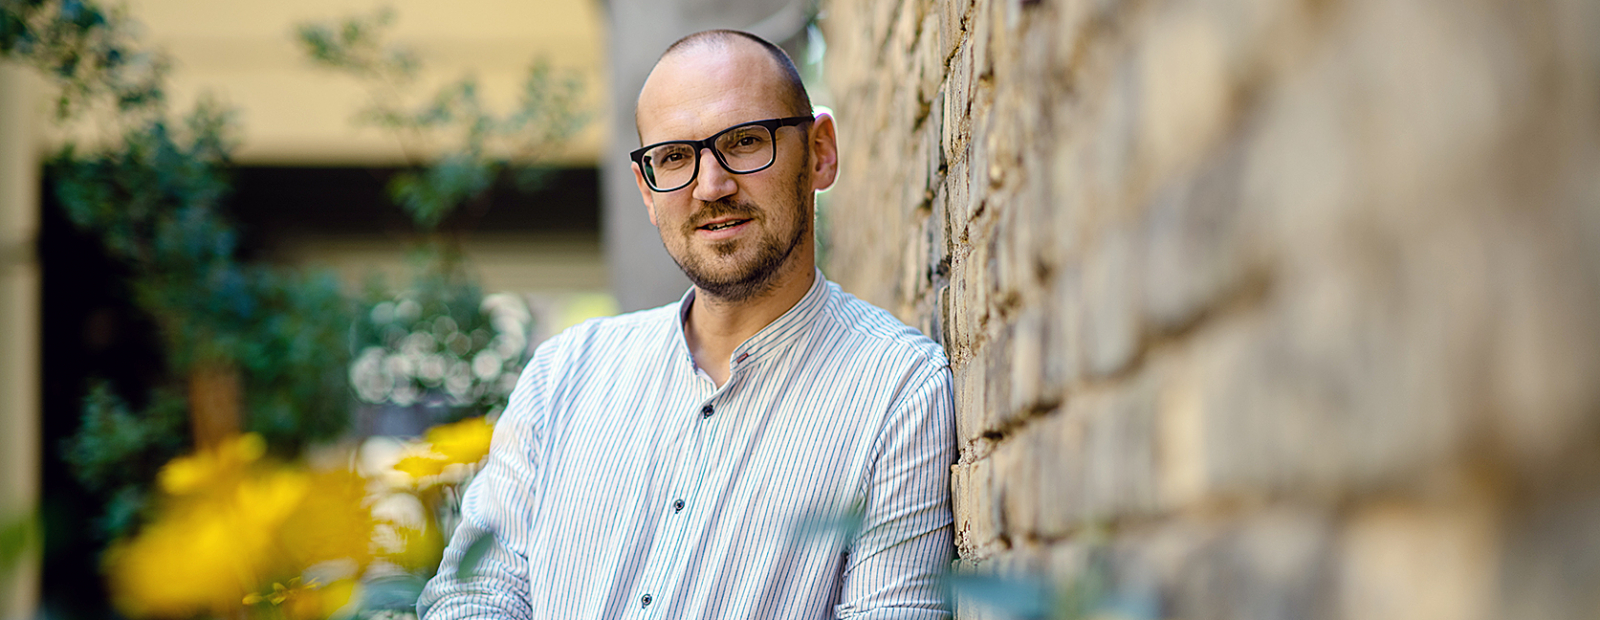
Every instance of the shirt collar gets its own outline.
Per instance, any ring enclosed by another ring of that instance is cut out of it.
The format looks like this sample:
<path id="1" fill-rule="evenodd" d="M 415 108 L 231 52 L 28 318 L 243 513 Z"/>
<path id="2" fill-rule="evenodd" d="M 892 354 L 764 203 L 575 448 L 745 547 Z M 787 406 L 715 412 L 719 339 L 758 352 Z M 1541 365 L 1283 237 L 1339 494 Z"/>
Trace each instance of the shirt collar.
<path id="1" fill-rule="evenodd" d="M 802 298 L 786 312 L 735 348 L 730 359 L 730 371 L 755 363 L 768 355 L 785 347 L 799 337 L 818 315 L 831 295 L 831 287 L 819 269 L 815 269 L 812 286 Z M 677 340 L 686 356 L 690 355 L 683 327 L 695 297 L 695 290 L 692 286 L 680 300 L 676 325 Z M 692 355 L 688 363 L 693 366 Z"/>

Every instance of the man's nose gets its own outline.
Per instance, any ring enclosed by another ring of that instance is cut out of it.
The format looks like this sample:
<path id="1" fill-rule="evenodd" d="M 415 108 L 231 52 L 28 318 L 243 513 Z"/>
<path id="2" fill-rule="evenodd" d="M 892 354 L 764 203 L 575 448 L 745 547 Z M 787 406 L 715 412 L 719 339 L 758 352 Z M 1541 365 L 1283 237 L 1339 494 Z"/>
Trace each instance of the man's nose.
<path id="1" fill-rule="evenodd" d="M 700 155 L 700 164 L 693 194 L 696 199 L 705 202 L 710 202 L 729 196 L 737 191 L 737 185 L 731 174 L 723 167 L 710 148 L 702 148 Z"/>

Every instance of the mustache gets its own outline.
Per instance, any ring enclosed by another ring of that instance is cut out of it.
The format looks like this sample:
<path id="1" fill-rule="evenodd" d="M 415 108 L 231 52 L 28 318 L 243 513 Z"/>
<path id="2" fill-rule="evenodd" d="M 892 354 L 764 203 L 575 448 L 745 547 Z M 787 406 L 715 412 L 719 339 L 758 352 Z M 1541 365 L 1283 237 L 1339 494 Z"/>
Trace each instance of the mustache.
<path id="1" fill-rule="evenodd" d="M 692 232 L 713 220 L 729 217 L 744 219 L 753 219 L 759 210 L 755 205 L 745 202 L 736 202 L 726 199 L 721 199 L 706 203 L 684 226 L 685 232 Z"/>

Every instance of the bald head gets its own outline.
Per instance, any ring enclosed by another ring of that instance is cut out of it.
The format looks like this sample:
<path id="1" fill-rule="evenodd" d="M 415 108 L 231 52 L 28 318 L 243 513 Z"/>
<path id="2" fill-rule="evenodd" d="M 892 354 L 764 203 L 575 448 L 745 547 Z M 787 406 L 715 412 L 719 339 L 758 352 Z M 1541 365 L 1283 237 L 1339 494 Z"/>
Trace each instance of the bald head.
<path id="1" fill-rule="evenodd" d="M 786 116 L 810 115 L 812 105 L 796 67 L 786 52 L 777 46 L 756 35 L 740 31 L 719 29 L 699 32 L 681 38 L 666 49 L 658 60 L 641 92 L 636 107 L 636 128 L 642 132 L 643 109 L 652 102 L 646 98 L 652 82 L 666 65 L 677 71 L 692 71 L 708 58 L 738 56 L 749 57 L 754 55 L 766 59 L 764 63 L 744 63 L 747 71 L 754 71 L 763 74 L 746 76 L 752 79 L 767 78 L 773 99 L 783 104 Z"/>

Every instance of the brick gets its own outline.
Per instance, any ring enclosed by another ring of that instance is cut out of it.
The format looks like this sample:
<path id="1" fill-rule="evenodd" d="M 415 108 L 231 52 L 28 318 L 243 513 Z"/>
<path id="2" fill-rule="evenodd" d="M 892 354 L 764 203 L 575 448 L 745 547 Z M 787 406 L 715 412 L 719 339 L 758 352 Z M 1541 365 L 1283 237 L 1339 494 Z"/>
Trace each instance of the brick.
<path id="1" fill-rule="evenodd" d="M 970 191 L 970 176 L 967 170 L 966 157 L 951 161 L 943 181 L 948 195 L 949 219 L 952 235 L 952 242 L 958 241 L 963 237 L 957 232 L 963 230 L 973 211 L 972 195 Z"/>
<path id="2" fill-rule="evenodd" d="M 920 209 L 931 192 L 932 180 L 928 167 L 924 165 L 930 158 L 926 150 L 937 145 L 931 145 L 922 137 L 926 132 L 918 131 L 909 137 L 906 146 L 908 152 L 903 156 L 903 160 L 916 163 L 904 167 L 904 184 L 902 191 L 904 201 L 901 205 L 901 218 L 920 217 L 921 213 L 914 213 Z"/>
<path id="3" fill-rule="evenodd" d="M 937 277 L 935 273 L 941 263 L 950 260 L 953 252 L 949 218 L 948 214 L 949 204 L 948 187 L 941 181 L 934 189 L 934 193 L 930 203 L 930 211 L 928 228 L 930 239 L 927 256 L 923 259 L 931 278 L 935 280 L 947 280 L 949 276 Z"/>
<path id="4" fill-rule="evenodd" d="M 900 261 L 900 288 L 903 299 L 908 300 L 922 296 L 929 288 L 932 283 L 928 280 L 925 260 L 930 251 L 931 235 L 928 231 L 934 224 L 925 213 L 913 220 L 913 225 L 918 226 L 909 237 L 908 242 L 901 246 L 902 254 Z"/>
<path id="5" fill-rule="evenodd" d="M 1209 465 L 1206 458 L 1206 421 L 1203 415 L 1202 386 L 1192 360 L 1182 356 L 1176 356 L 1158 370 L 1160 374 L 1155 417 L 1154 459 L 1156 466 L 1156 503 L 1167 509 L 1179 509 L 1199 503 L 1207 497 Z"/>
<path id="6" fill-rule="evenodd" d="M 1102 519 L 1151 513 L 1157 506 L 1155 438 L 1156 428 L 1156 388 L 1152 377 L 1145 375 L 1131 381 L 1123 389 L 1108 397 L 1103 409 L 1096 412 L 1091 399 L 1086 407 L 1087 435 L 1087 462 L 1082 513 L 1086 519 Z"/>
<path id="7" fill-rule="evenodd" d="M 1255 261 L 1263 260 L 1264 248 L 1258 232 L 1253 232 L 1249 215 L 1241 209 L 1242 152 L 1231 148 L 1206 164 L 1197 175 L 1179 180 L 1157 197 L 1145 214 L 1145 227 L 1147 251 L 1142 284 L 1143 318 L 1156 330 L 1173 331 L 1191 324 L 1206 312 L 1227 301 L 1227 296 L 1242 293 Z"/>
<path id="8" fill-rule="evenodd" d="M 968 189 L 972 194 L 975 207 L 978 200 L 987 195 L 990 189 L 989 176 L 991 150 L 992 144 L 988 139 L 975 140 L 970 143 L 972 149 L 966 161 L 966 167 L 969 181 Z M 985 118 L 981 125 L 974 125 L 974 131 L 986 134 L 990 120 Z M 975 214 L 975 208 L 973 213 L 967 213 L 969 218 Z"/>
<path id="9" fill-rule="evenodd" d="M 1051 320 L 1046 324 L 1047 354 L 1045 360 L 1046 389 L 1058 394 L 1080 380 L 1085 375 L 1083 317 L 1084 311 L 1080 267 L 1078 263 L 1069 263 L 1059 268 L 1050 287 L 1051 293 L 1045 302 Z"/>
<path id="10" fill-rule="evenodd" d="M 1214 21 L 1195 11 L 1176 11 L 1166 15 L 1153 26 L 1139 55 L 1140 129 L 1140 151 L 1160 177 L 1184 165 L 1192 165 L 1227 128 L 1227 119 L 1231 106 L 1232 81 L 1226 71 L 1224 41 Z"/>
<path id="11" fill-rule="evenodd" d="M 953 386 L 957 408 L 956 426 L 958 442 L 963 446 L 973 444 L 981 438 L 989 426 L 988 411 L 985 406 L 985 392 L 984 371 L 987 367 L 986 358 L 974 358 L 952 364 Z"/>
<path id="12" fill-rule="evenodd" d="M 919 100 L 923 102 L 932 102 L 935 93 L 944 80 L 946 71 L 946 57 L 940 37 L 941 33 L 940 29 L 941 11 L 933 10 L 925 13 L 919 29 L 919 34 L 914 53 L 917 58 L 919 85 Z"/>
<path id="13" fill-rule="evenodd" d="M 1430 505 L 1407 502 L 1381 502 L 1365 506 L 1354 514 L 1343 536 L 1340 572 L 1344 619 L 1385 620 L 1408 618 L 1436 618 L 1442 620 L 1485 620 L 1499 616 L 1490 613 L 1497 601 L 1493 595 L 1496 583 L 1495 520 L 1492 507 L 1479 500 L 1466 499 L 1442 505 Z"/>
<path id="14" fill-rule="evenodd" d="M 992 305 L 1007 304 L 1020 295 L 1019 282 L 1015 274 L 1019 255 L 1028 252 L 1018 242 L 1019 230 L 1029 224 L 1021 219 L 1020 207 L 1008 191 L 990 191 L 985 206 L 990 215 L 984 219 L 989 225 L 987 235 L 990 246 L 990 258 L 991 262 L 989 278 Z"/>
<path id="15" fill-rule="evenodd" d="M 954 526 L 955 543 L 964 556 L 972 556 L 984 548 L 994 546 L 998 541 L 1000 532 L 995 512 L 996 483 L 994 478 L 993 463 L 990 459 L 983 459 L 970 463 L 953 465 L 951 471 L 952 498 L 956 519 Z"/>
<path id="16" fill-rule="evenodd" d="M 996 431 L 1003 427 L 1015 423 L 1024 412 L 1012 408 L 1010 373 L 1012 363 L 1014 359 L 1013 348 L 1015 344 L 1016 325 L 1002 322 L 992 330 L 992 334 L 982 349 L 986 367 L 983 372 L 983 380 L 985 384 L 983 406 L 987 410 L 985 431 Z"/>
<path id="17" fill-rule="evenodd" d="M 1600 459 L 1594 458 L 1600 451 L 1591 443 L 1586 455 L 1567 459 L 1562 473 L 1542 479 L 1534 492 L 1524 495 L 1519 503 L 1502 512 L 1501 521 L 1504 538 L 1489 541 L 1499 547 L 1498 561 L 1493 563 L 1500 575 L 1499 601 L 1491 607 L 1492 618 L 1584 618 L 1600 606 L 1600 593 L 1589 578 L 1600 564 L 1600 534 L 1592 524 L 1600 522 Z"/>
<path id="18" fill-rule="evenodd" d="M 871 61 L 879 61 L 876 50 L 889 41 L 896 18 L 902 7 L 908 0 L 889 0 L 887 1 L 870 3 L 870 16 L 867 23 L 871 25 L 868 33 L 870 45 L 864 47 L 869 50 L 873 50 Z"/>
<path id="19" fill-rule="evenodd" d="M 919 130 L 921 143 L 919 153 L 925 165 L 927 180 L 923 189 L 931 196 L 944 181 L 946 163 L 942 141 L 943 137 L 944 92 L 941 88 L 929 106 L 929 116 Z"/>
<path id="20" fill-rule="evenodd" d="M 941 60 L 946 61 L 952 58 L 958 45 L 966 38 L 965 21 L 972 7 L 972 2 L 967 0 L 939 2 L 939 9 L 937 13 L 939 20 L 939 44 L 938 48 Z"/>
<path id="21" fill-rule="evenodd" d="M 1009 398 L 1008 409 L 1015 411 L 1029 411 L 1040 408 L 1053 408 L 1059 400 L 1059 395 L 1047 391 L 1046 364 L 1047 348 L 1045 307 L 1041 304 L 1031 304 L 1020 309 L 1013 323 L 1015 328 L 1011 350 Z"/>
<path id="22" fill-rule="evenodd" d="M 953 164 L 964 161 L 970 133 L 970 120 L 972 85 L 972 44 L 965 43 L 960 46 L 950 62 L 946 80 L 946 95 L 944 102 L 942 143 L 945 153 L 945 158 Z"/>
<path id="23" fill-rule="evenodd" d="M 1184 550 L 1177 565 L 1168 564 L 1166 597 L 1171 617 L 1255 620 L 1333 620 L 1337 611 L 1339 581 L 1331 560 L 1336 537 L 1333 525 L 1321 510 L 1289 505 L 1262 509 L 1211 532 L 1178 532 L 1199 539 L 1200 544 Z M 1134 552 L 1139 559 L 1149 559 L 1151 555 Z"/>
<path id="24" fill-rule="evenodd" d="M 1105 375 L 1120 372 L 1130 364 L 1138 350 L 1140 338 L 1140 325 L 1137 317 L 1139 282 L 1139 249 L 1135 245 L 1135 236 L 1118 231 L 1113 231 L 1102 238 L 1091 259 L 1086 262 L 1082 281 L 1083 317 L 1081 338 L 1084 345 L 1086 369 L 1090 373 Z"/>
<path id="25" fill-rule="evenodd" d="M 971 71 L 973 81 L 993 72 L 990 56 L 993 43 L 992 8 L 993 0 L 975 5 L 971 15 L 971 26 L 969 30 L 967 40 L 972 46 L 973 62 Z"/>
<path id="26" fill-rule="evenodd" d="M 952 359 L 963 359 L 970 354 L 972 343 L 975 337 L 976 320 L 971 305 L 982 301 L 973 294 L 971 281 L 966 275 L 971 258 L 970 251 L 963 251 L 952 254 L 951 273 L 951 292 L 949 296 L 949 319 L 947 326 L 945 347 Z"/>
<path id="27" fill-rule="evenodd" d="M 1152 451 L 1155 413 L 1154 387 L 1144 386 L 1125 394 L 1082 394 L 1070 400 L 1063 410 L 1044 413 L 997 449 L 995 468 L 1004 488 L 1003 513 L 1007 534 L 1056 540 L 1078 529 L 1120 518 L 1151 513 L 1156 508 L 1155 463 Z"/>
<path id="28" fill-rule="evenodd" d="M 1094 95 L 1096 100 L 1087 104 L 1083 113 L 1087 122 L 1082 130 L 1088 133 L 1082 154 L 1076 165 L 1083 167 L 1085 171 L 1078 176 L 1083 180 L 1089 206 L 1103 212 L 1114 212 L 1122 207 L 1134 172 L 1134 149 L 1138 126 L 1135 112 L 1141 104 L 1132 64 L 1126 60 L 1116 66 L 1103 90 Z"/>

